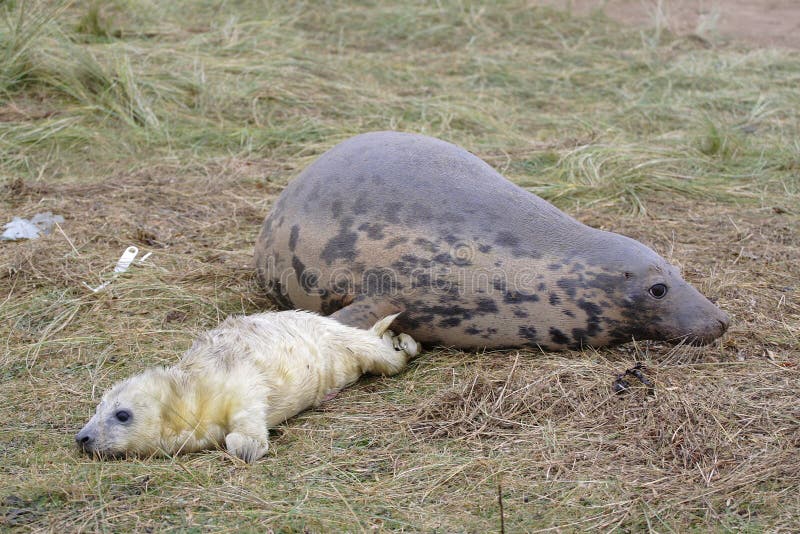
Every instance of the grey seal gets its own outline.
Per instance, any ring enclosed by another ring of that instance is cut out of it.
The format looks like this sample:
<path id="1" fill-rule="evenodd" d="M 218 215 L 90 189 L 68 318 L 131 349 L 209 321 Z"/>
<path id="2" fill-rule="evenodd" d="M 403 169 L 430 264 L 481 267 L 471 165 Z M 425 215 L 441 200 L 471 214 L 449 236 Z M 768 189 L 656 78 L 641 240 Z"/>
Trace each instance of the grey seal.
<path id="1" fill-rule="evenodd" d="M 621 235 L 586 226 L 537 196 L 507 180 L 484 161 L 458 146 L 427 136 L 387 131 L 359 135 L 343 142 L 322 155 L 287 185 L 265 220 L 254 251 L 259 280 L 279 306 L 321 312 L 351 326 L 366 328 L 388 313 L 402 312 L 394 325 L 421 342 L 467 349 L 529 347 L 557 350 L 607 346 L 637 340 L 660 340 L 706 344 L 721 336 L 729 325 L 729 316 L 685 281 L 677 268 L 642 243 Z"/>

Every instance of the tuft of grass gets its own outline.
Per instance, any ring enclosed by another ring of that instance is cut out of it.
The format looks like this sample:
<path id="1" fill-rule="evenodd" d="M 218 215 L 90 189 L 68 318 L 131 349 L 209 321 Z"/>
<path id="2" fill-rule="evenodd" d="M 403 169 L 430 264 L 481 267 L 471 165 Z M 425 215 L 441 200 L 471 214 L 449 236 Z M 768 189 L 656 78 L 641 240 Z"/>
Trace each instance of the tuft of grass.
<path id="1" fill-rule="evenodd" d="M 30 77 L 39 43 L 52 29 L 55 19 L 65 11 L 69 3 L 65 1 L 52 5 L 48 5 L 42 2 L 8 2 L 0 7 L 0 15 L 2 19 L 0 23 L 0 93 L 15 90 L 26 84 Z"/>
<path id="2" fill-rule="evenodd" d="M 98 1 L 93 1 L 86 9 L 85 14 L 80 17 L 75 27 L 75 32 L 90 37 L 98 39 L 107 39 L 111 37 L 121 37 L 121 32 L 112 28 L 112 19 L 102 12 L 102 4 Z"/>

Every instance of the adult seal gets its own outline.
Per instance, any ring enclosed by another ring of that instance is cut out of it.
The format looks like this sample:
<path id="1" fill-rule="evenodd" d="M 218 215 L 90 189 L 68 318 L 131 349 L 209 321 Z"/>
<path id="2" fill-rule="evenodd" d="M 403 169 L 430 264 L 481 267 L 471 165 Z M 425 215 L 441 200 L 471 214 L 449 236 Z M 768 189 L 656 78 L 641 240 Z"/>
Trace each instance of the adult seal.
<path id="1" fill-rule="evenodd" d="M 530 346 L 553 350 L 598 347 L 645 339 L 706 344 L 725 333 L 729 317 L 685 281 L 677 269 L 645 245 L 627 237 L 585 226 L 535 195 L 511 183 L 482 160 L 460 147 L 431 137 L 395 132 L 375 132 L 352 137 L 322 155 L 288 185 L 265 220 L 255 250 L 258 278 L 278 305 L 328 313 L 346 325 L 367 329 L 380 317 L 402 310 L 395 326 L 423 343 L 466 348 L 504 348 Z"/>

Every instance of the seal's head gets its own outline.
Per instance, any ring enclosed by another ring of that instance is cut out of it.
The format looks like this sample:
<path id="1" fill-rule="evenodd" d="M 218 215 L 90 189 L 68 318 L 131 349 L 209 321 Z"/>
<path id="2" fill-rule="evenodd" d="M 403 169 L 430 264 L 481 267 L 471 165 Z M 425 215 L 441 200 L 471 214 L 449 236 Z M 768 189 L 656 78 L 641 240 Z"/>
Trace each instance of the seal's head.
<path id="1" fill-rule="evenodd" d="M 720 337 L 729 327 L 729 316 L 710 301 L 682 278 L 679 270 L 643 244 L 622 236 L 615 236 L 614 242 L 604 249 L 605 261 L 603 271 L 587 281 L 587 286 L 601 289 L 608 300 L 619 313 L 619 317 L 610 321 L 609 341 L 620 342 L 645 339 L 697 345 L 705 345 Z M 624 255 L 620 252 L 618 260 L 608 261 L 615 246 L 624 248 Z"/>
<path id="2" fill-rule="evenodd" d="M 163 440 L 164 410 L 169 403 L 169 399 L 165 398 L 173 388 L 169 386 L 174 380 L 167 369 L 153 368 L 118 383 L 105 393 L 93 416 L 75 437 L 78 448 L 87 453 L 102 457 L 120 457 L 129 454 L 145 456 L 160 452 Z"/>

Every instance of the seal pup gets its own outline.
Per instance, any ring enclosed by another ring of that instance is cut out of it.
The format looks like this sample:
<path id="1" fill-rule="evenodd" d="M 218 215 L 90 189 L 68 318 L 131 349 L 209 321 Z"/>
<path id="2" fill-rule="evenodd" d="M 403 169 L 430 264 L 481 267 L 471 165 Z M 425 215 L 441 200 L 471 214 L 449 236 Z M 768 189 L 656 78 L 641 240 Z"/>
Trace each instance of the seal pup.
<path id="1" fill-rule="evenodd" d="M 93 416 L 75 438 L 79 448 L 88 453 L 104 456 L 175 454 L 225 446 L 230 454 L 252 464 L 268 450 L 268 429 L 308 408 L 316 406 L 366 373 L 394 375 L 404 368 L 409 358 L 416 356 L 421 348 L 409 335 L 396 335 L 387 329 L 397 315 L 381 318 L 368 330 L 354 328 L 310 312 L 286 311 L 228 318 L 217 328 L 199 336 L 177 364 L 171 367 L 154 367 L 116 384 L 105 393 Z"/>
<path id="2" fill-rule="evenodd" d="M 622 235 L 588 227 L 533 194 L 505 179 L 485 162 L 462 148 L 435 138 L 398 132 L 373 132 L 350 138 L 326 152 L 287 185 L 265 220 L 254 251 L 259 279 L 278 305 L 330 314 L 345 324 L 364 328 L 385 314 L 404 311 L 396 326 L 420 342 L 468 349 L 527 347 L 557 350 L 605 346 L 646 339 L 705 344 L 719 337 L 728 329 L 729 317 L 683 279 L 678 269 L 645 245 Z"/>

